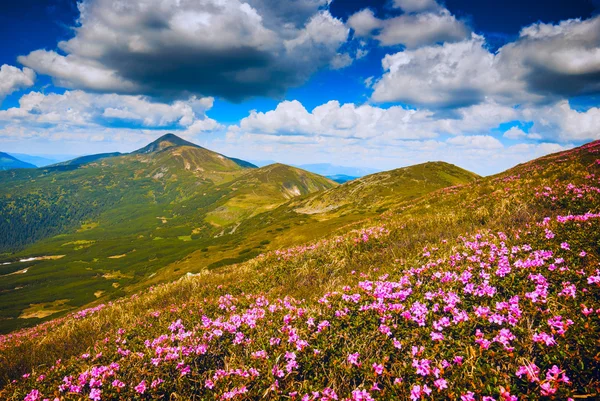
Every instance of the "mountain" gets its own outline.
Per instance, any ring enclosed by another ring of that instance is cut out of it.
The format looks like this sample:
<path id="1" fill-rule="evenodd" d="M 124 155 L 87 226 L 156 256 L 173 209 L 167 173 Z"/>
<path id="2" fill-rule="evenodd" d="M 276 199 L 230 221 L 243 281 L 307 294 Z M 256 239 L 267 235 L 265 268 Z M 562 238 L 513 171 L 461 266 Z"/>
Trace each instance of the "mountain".
<path id="1" fill-rule="evenodd" d="M 41 169 L 12 171 L 0 174 L 0 250 L 0 275 L 14 273 L 28 268 L 27 274 L 6 276 L 0 282 L 0 329 L 31 324 L 52 314 L 91 302 L 99 296 L 111 298 L 125 294 L 125 287 L 144 282 L 164 267 L 180 260 L 197 250 L 211 247 L 214 251 L 199 264 L 198 268 L 225 260 L 245 260 L 261 252 L 264 246 L 251 235 L 253 229 L 237 232 L 239 225 L 258 214 L 275 208 L 292 198 L 337 185 L 326 178 L 289 166 L 275 165 L 258 169 L 252 164 L 216 153 L 168 134 L 139 150 L 128 154 L 115 153 L 86 156 Z M 43 313 L 23 315 L 28 306 L 56 302 L 57 296 L 65 291 L 69 292 L 69 302 L 58 309 L 46 308 Z M 177 270 L 169 276 L 176 277 L 184 273 Z M 37 257 L 42 259 L 19 262 L 15 261 Z"/>
<path id="2" fill-rule="evenodd" d="M 18 153 L 11 153 L 9 154 L 18 159 L 23 161 L 34 165 L 38 167 L 43 167 L 69 160 L 74 158 L 77 156 L 69 155 L 33 155 Z"/>
<path id="3" fill-rule="evenodd" d="M 528 162 L 494 176 L 481 178 L 445 163 L 429 163 L 363 179 L 285 202 L 276 208 L 248 219 L 224 244 L 233 247 L 239 230 L 255 229 L 255 241 L 295 236 L 334 221 L 336 229 L 309 242 L 296 241 L 290 248 L 273 248 L 250 260 L 209 265 L 176 281 L 136 289 L 112 304 L 99 301 L 85 309 L 65 316 L 70 300 L 34 303 L 23 312 L 27 316 L 58 310 L 60 318 L 0 338 L 0 398 L 20 400 L 46 397 L 122 399 L 178 397 L 184 399 L 303 399 L 445 399 L 484 400 L 595 399 L 600 387 L 600 345 L 598 341 L 600 296 L 600 204 L 598 142 Z M 298 214 L 293 209 L 324 196 L 338 202 L 336 208 L 363 213 L 364 219 L 350 222 L 340 213 L 336 219 L 319 220 L 329 212 Z M 418 195 L 430 186 L 469 181 Z M 214 243 L 203 252 L 209 260 L 218 246 Z M 388 208 L 384 213 L 370 213 L 380 202 Z M 343 196 L 352 196 L 360 206 L 348 206 Z M 186 270 L 187 257 L 171 266 Z M 38 264 L 18 277 L 37 272 Z M 240 257 L 254 252 L 254 248 L 240 251 Z M 387 188 L 395 179 L 404 184 Z"/>
<path id="4" fill-rule="evenodd" d="M 315 164 L 307 164 L 299 165 L 298 167 L 312 172 L 320 175 L 327 176 L 344 175 L 354 177 L 360 177 L 376 173 L 380 171 L 376 169 L 359 167 L 352 167 L 340 166 L 327 163 L 317 163 Z"/>
<path id="5" fill-rule="evenodd" d="M 78 157 L 73 159 L 47 166 L 44 168 L 53 169 L 65 169 L 65 167 L 71 167 L 71 168 L 90 163 L 106 158 L 118 156 L 123 155 L 117 151 L 112 153 L 106 153 L 89 155 Z"/>
<path id="6" fill-rule="evenodd" d="M 340 184 L 347 183 L 345 182 L 351 181 L 358 178 L 359 177 L 350 176 L 342 174 L 336 174 L 338 175 L 328 176 L 326 177 Z"/>
<path id="7" fill-rule="evenodd" d="M 280 164 L 269 165 L 261 168 L 211 151 L 169 134 L 132 153 L 95 155 L 34 171 L 24 170 L 0 178 L 0 213 L 7 218 L 0 222 L 0 252 L 6 252 L 0 260 L 0 275 L 26 270 L 27 274 L 6 276 L 0 283 L 0 331 L 32 325 L 97 300 L 108 300 L 182 276 L 243 262 L 269 250 L 329 235 L 342 227 L 379 214 L 385 202 L 394 199 L 398 202 L 451 184 L 471 182 L 473 175 L 457 175 L 455 180 L 434 180 L 433 173 L 423 173 L 394 186 L 393 177 L 386 182 L 381 175 L 381 189 L 372 189 L 373 199 L 362 201 L 360 192 L 347 191 L 334 196 L 327 193 L 338 186 L 335 182 L 308 171 Z M 315 205 L 333 196 L 341 203 L 333 209 L 315 210 Z M 446 167 L 450 178 L 458 173 L 448 164 L 435 171 L 438 175 Z M 356 201 L 357 207 L 341 206 L 344 195 L 347 202 Z M 322 200 L 312 198 L 313 194 L 329 194 Z M 70 292 L 67 298 L 56 298 L 66 291 Z M 394 187 L 394 192 L 384 190 L 386 186 Z M 22 259 L 29 262 L 13 263 Z"/>
<path id="8" fill-rule="evenodd" d="M 24 169 L 36 168 L 36 166 L 32 164 L 24 162 L 6 153 L 0 152 L 0 170 Z"/>
<path id="9" fill-rule="evenodd" d="M 173 134 L 165 134 L 156 140 L 152 142 L 144 147 L 133 152 L 133 154 L 146 154 L 156 152 L 175 147 L 187 146 L 190 147 L 200 148 L 199 146 L 183 139 Z"/>

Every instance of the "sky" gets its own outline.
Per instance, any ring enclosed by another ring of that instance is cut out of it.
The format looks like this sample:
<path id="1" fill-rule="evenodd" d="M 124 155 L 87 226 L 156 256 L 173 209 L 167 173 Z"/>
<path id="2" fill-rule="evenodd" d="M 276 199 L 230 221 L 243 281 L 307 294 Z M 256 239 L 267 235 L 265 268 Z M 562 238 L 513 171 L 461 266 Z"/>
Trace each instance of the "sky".
<path id="1" fill-rule="evenodd" d="M 115 151 L 130 152 L 169 132 L 226 155 L 249 160 L 272 160 L 289 164 L 323 163 L 386 170 L 428 161 L 443 160 L 483 175 L 495 174 L 524 161 L 600 139 L 600 0 L 507 0 L 500 2 L 457 0 L 138 0 L 22 0 L 0 4 L 0 151 L 31 154 L 80 155 Z"/>

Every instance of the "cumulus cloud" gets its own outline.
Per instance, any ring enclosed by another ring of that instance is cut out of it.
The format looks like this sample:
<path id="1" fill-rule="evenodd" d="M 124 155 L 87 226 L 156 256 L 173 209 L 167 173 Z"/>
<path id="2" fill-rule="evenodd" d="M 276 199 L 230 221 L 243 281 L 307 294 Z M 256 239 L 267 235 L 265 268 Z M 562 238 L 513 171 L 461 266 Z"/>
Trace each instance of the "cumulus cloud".
<path id="1" fill-rule="evenodd" d="M 596 107 L 592 107 L 585 111 L 579 111 L 571 108 L 567 99 L 553 104 L 527 109 L 523 111 L 524 119 L 535 122 L 530 131 L 534 133 L 537 137 L 548 138 L 560 141 L 584 141 L 600 139 L 600 108 Z"/>
<path id="2" fill-rule="evenodd" d="M 122 94 L 140 94 L 176 98 L 186 98 L 191 95 L 204 96 L 217 96 L 236 101 L 252 96 L 280 96 L 288 87 L 301 84 L 315 71 L 329 65 L 338 55 L 338 49 L 347 39 L 348 29 L 325 9 L 328 0 L 300 0 L 292 2 L 281 2 L 270 0 L 210 0 L 199 2 L 172 0 L 151 0 L 144 2 L 123 2 L 119 0 L 84 0 L 79 5 L 80 13 L 79 24 L 72 39 L 58 43 L 64 55 L 53 51 L 38 50 L 19 58 L 19 62 L 41 73 L 52 76 L 58 85 L 101 92 L 114 92 Z"/>
<path id="3" fill-rule="evenodd" d="M 481 104 L 460 108 L 450 113 L 441 113 L 425 109 L 410 109 L 397 106 L 382 108 L 370 105 L 341 104 L 332 100 L 309 111 L 299 101 L 283 101 L 275 109 L 265 112 L 252 112 L 236 126 L 230 126 L 224 143 L 214 143 L 220 150 L 244 157 L 274 159 L 289 163 L 301 163 L 308 160 L 354 164 L 361 160 L 381 168 L 392 168 L 432 160 L 445 160 L 484 174 L 497 172 L 532 158 L 572 147 L 574 142 L 600 138 L 600 132 L 591 128 L 600 125 L 600 109 L 592 108 L 584 112 L 572 109 L 567 102 L 559 102 L 552 105 L 519 107 L 514 107 L 487 101 Z M 509 147 L 501 141 L 503 133 L 499 133 L 499 126 L 516 120 L 532 123 L 529 135 L 516 127 L 506 130 L 505 138 L 516 138 L 523 142 Z M 245 143 L 244 150 L 234 149 L 235 143 Z M 282 160 L 280 154 L 289 159 Z"/>
<path id="4" fill-rule="evenodd" d="M 20 69 L 16 67 L 5 64 L 0 67 L 0 105 L 6 96 L 20 89 L 32 86 L 34 84 L 36 76 L 33 70 L 26 68 Z"/>
<path id="5" fill-rule="evenodd" d="M 533 104 L 554 103 L 562 99 L 578 95 L 600 93 L 600 16 L 587 20 L 574 20 L 564 21 L 557 25 L 545 24 L 535 24 L 522 30 L 519 39 L 500 48 L 497 53 L 489 52 L 483 36 L 472 34 L 470 38 L 459 42 L 428 46 L 387 55 L 382 61 L 384 73 L 374 86 L 372 99 L 377 102 L 402 102 L 417 106 L 432 108 L 452 108 L 481 103 L 491 98 L 500 103 L 513 104 Z"/>
<path id="6" fill-rule="evenodd" d="M 67 91 L 63 94 L 43 94 L 39 92 L 32 92 L 21 97 L 19 101 L 19 107 L 0 110 L 0 121 L 13 121 L 17 119 L 30 123 L 88 124 L 95 123 L 109 125 L 119 120 L 123 123 L 151 128 L 175 126 L 188 127 L 200 120 L 208 119 L 204 112 L 213 106 L 213 98 L 199 98 L 193 97 L 186 101 L 175 101 L 169 104 L 154 102 L 142 96 L 107 94 L 92 94 L 77 90 Z"/>
<path id="7" fill-rule="evenodd" d="M 600 15 L 587 20 L 574 19 L 561 22 L 557 25 L 538 23 L 522 29 L 518 40 L 501 48 L 498 53 L 498 68 L 502 70 L 505 76 L 511 76 L 522 82 L 527 90 L 545 97 L 567 97 L 600 92 Z"/>
<path id="8" fill-rule="evenodd" d="M 446 9 L 440 6 L 433 8 L 428 7 L 429 3 L 438 3 L 423 1 L 403 1 L 408 10 L 425 11 L 417 13 L 406 13 L 396 17 L 385 19 L 380 19 L 375 16 L 372 10 L 368 9 L 361 10 L 348 18 L 347 25 L 354 30 L 355 36 L 376 39 L 382 46 L 389 46 L 401 44 L 409 48 L 414 48 L 426 45 L 445 42 L 455 42 L 467 38 L 471 32 L 470 28 L 463 22 L 458 20 Z"/>
<path id="9" fill-rule="evenodd" d="M 503 137 L 510 139 L 520 139 L 525 138 L 527 137 L 527 133 L 526 133 L 521 129 L 518 127 L 514 126 L 504 132 Z"/>
<path id="10" fill-rule="evenodd" d="M 330 64 L 332 69 L 336 70 L 338 69 L 342 69 L 352 64 L 353 60 L 351 56 L 347 53 L 339 53 L 333 59 Z"/>
<path id="11" fill-rule="evenodd" d="M 472 146 L 484 143 L 491 147 L 495 143 L 489 135 L 490 131 L 495 130 L 502 124 L 517 120 L 530 121 L 534 124 L 533 130 L 537 133 L 543 133 L 543 139 L 564 141 L 594 139 L 596 138 L 588 128 L 600 122 L 600 116 L 597 109 L 593 108 L 584 113 L 571 109 L 568 103 L 559 103 L 551 106 L 520 108 L 489 102 L 457 109 L 450 113 L 440 113 L 425 109 L 411 109 L 398 106 L 383 108 L 370 105 L 341 104 L 337 101 L 330 101 L 309 111 L 298 100 L 280 102 L 275 109 L 265 112 L 253 111 L 236 126 L 231 126 L 229 131 L 281 137 L 328 137 L 365 140 L 379 139 L 389 144 L 396 140 L 423 139 L 432 139 L 447 135 L 460 138 L 451 143 L 457 146 L 468 139 Z M 577 132 L 580 134 L 561 137 L 557 136 L 559 132 Z M 524 134 L 530 139 L 542 139 L 539 134 Z M 556 110 L 564 108 L 562 114 Z M 509 134 L 504 136 L 509 137 L 513 131 L 509 130 Z"/>
<path id="12" fill-rule="evenodd" d="M 501 77 L 494 67 L 495 63 L 494 55 L 485 48 L 484 37 L 474 34 L 470 40 L 434 46 L 428 46 L 413 50 L 408 50 L 385 56 L 381 63 L 385 72 L 382 78 L 375 84 L 372 99 L 377 102 L 401 102 L 423 107 L 460 107 L 479 103 L 483 101 L 490 90 L 501 91 Z"/>
<path id="13" fill-rule="evenodd" d="M 472 149 L 498 149 L 503 148 L 502 143 L 494 137 L 487 135 L 475 135 L 471 136 L 459 136 L 453 137 L 447 140 L 447 144 L 448 143 L 455 146 Z"/>
<path id="14" fill-rule="evenodd" d="M 186 101 L 181 100 L 165 103 L 155 102 L 143 96 L 108 94 L 94 94 L 76 90 L 58 94 L 44 94 L 36 91 L 20 97 L 19 106 L 0 111 L 0 138 L 4 141 L 28 139 L 58 141 L 74 141 L 88 143 L 100 141 L 110 143 L 115 142 L 143 144 L 163 133 L 172 132 L 191 139 L 200 134 L 224 128 L 218 122 L 206 116 L 206 111 L 213 107 L 213 97 L 202 98 L 192 97 Z M 98 151 L 93 147 L 92 152 Z"/>

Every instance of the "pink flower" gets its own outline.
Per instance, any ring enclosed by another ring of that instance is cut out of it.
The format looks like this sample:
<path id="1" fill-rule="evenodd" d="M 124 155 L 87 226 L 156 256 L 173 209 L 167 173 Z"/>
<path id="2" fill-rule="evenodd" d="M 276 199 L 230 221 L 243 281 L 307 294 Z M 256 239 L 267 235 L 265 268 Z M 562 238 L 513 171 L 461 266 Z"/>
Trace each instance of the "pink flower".
<path id="1" fill-rule="evenodd" d="M 146 390 L 146 384 L 145 380 L 143 380 L 134 388 L 136 392 L 140 394 L 144 394 Z"/>
<path id="2" fill-rule="evenodd" d="M 28 393 L 26 397 L 25 396 L 24 401 L 37 401 L 41 395 L 39 391 L 37 389 L 33 389 L 30 393 Z"/>
<path id="3" fill-rule="evenodd" d="M 112 383 L 112 386 L 117 388 L 121 388 L 125 387 L 125 383 L 124 383 L 119 380 L 115 379 Z"/>
<path id="4" fill-rule="evenodd" d="M 355 389 L 357 390 L 352 391 L 351 396 L 352 394 L 352 400 L 355 401 L 374 401 L 369 392 L 363 389 L 364 390 Z"/>
<path id="5" fill-rule="evenodd" d="M 447 382 L 445 379 L 441 378 L 440 378 L 434 381 L 434 383 L 435 387 L 440 391 L 444 389 L 448 388 Z"/>
<path id="6" fill-rule="evenodd" d="M 475 401 L 474 394 L 474 393 L 469 391 L 465 394 L 462 394 L 461 397 L 461 401 Z"/>
<path id="7" fill-rule="evenodd" d="M 420 386 L 419 385 L 415 385 L 411 388 L 411 392 L 410 396 L 411 400 L 416 401 L 420 399 L 421 397 L 422 391 Z"/>
<path id="8" fill-rule="evenodd" d="M 431 373 L 431 369 L 430 367 L 431 361 L 426 359 L 422 360 L 414 359 L 413 360 L 412 366 L 416 369 L 416 373 L 420 375 L 425 376 L 429 375 Z"/>
<path id="9" fill-rule="evenodd" d="M 382 374 L 384 370 L 384 366 L 380 364 L 374 363 L 373 363 L 372 367 L 377 375 L 381 375 Z"/>
<path id="10" fill-rule="evenodd" d="M 526 374 L 529 381 L 533 383 L 534 382 L 538 382 L 539 380 L 539 376 L 538 376 L 540 371 L 538 367 L 533 363 L 531 364 L 526 366 L 522 365 L 517 369 L 516 374 L 518 377 L 522 377 L 525 373 Z"/>
<path id="11" fill-rule="evenodd" d="M 93 388 L 90 393 L 89 396 L 90 399 L 96 401 L 102 400 L 101 399 L 101 390 L 96 388 Z"/>
<path id="12" fill-rule="evenodd" d="M 361 364 L 359 361 L 360 354 L 358 353 L 352 353 L 354 354 L 349 354 L 347 358 L 348 363 L 352 364 L 350 365 L 361 366 Z"/>

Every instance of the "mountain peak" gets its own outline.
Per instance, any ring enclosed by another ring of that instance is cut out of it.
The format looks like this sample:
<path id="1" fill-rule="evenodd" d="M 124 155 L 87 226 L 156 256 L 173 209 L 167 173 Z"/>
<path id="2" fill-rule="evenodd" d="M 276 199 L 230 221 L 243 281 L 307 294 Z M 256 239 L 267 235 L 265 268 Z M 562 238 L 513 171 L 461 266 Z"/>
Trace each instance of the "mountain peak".
<path id="1" fill-rule="evenodd" d="M 183 146 L 189 146 L 199 148 L 201 147 L 191 142 L 185 140 L 171 133 L 169 133 L 164 135 L 152 142 L 146 146 L 131 153 L 136 154 L 144 154 L 151 153 L 164 150 L 169 148 Z"/>

